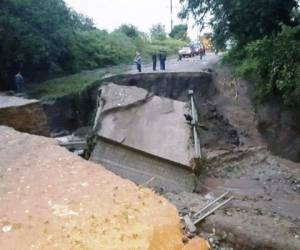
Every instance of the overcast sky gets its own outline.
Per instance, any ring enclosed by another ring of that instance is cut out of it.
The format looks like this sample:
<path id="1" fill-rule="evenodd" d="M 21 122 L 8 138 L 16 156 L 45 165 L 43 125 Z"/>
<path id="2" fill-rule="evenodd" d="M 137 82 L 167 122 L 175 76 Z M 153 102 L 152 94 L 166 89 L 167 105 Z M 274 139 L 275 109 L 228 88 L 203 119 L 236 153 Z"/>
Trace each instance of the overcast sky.
<path id="1" fill-rule="evenodd" d="M 110 31 L 114 30 L 122 24 L 131 24 L 137 26 L 140 30 L 148 33 L 150 28 L 153 24 L 160 23 L 166 26 L 166 30 L 170 32 L 170 0 L 65 0 L 66 3 L 77 11 L 91 17 L 98 28 Z M 179 0 L 173 0 L 174 10 L 173 18 L 175 25 L 183 22 L 177 18 L 177 14 L 180 10 L 180 5 Z M 189 25 L 189 34 L 194 40 L 197 36 L 197 28 L 193 28 L 192 20 Z"/>

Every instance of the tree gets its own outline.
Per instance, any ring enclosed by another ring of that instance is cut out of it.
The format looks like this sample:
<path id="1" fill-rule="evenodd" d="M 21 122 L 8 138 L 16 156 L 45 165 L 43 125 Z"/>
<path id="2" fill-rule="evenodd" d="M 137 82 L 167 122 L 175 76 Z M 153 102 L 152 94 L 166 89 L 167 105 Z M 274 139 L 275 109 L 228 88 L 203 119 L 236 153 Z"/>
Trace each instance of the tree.
<path id="1" fill-rule="evenodd" d="M 76 59 L 73 52 L 77 42 L 77 38 L 76 31 L 83 30 L 90 30 L 94 29 L 93 25 L 91 20 L 80 15 L 68 8 L 63 0 L 49 0 L 45 1 L 35 0 L 4 0 L 0 2 L 0 87 L 12 81 L 12 77 L 18 70 L 22 69 L 23 74 L 32 78 L 37 77 L 45 76 L 54 71 L 58 73 L 63 71 L 70 72 L 76 71 L 74 62 Z"/>
<path id="2" fill-rule="evenodd" d="M 166 39 L 167 33 L 166 35 L 165 26 L 161 24 L 156 24 L 152 26 L 150 30 L 151 39 L 154 40 L 162 40 Z"/>
<path id="3" fill-rule="evenodd" d="M 202 27 L 209 15 L 211 15 L 210 24 L 213 28 L 214 32 L 214 41 L 220 46 L 225 44 L 226 40 L 234 40 L 239 45 L 243 45 L 255 40 L 260 39 L 267 35 L 280 32 L 282 23 L 289 26 L 297 25 L 291 17 L 292 12 L 298 5 L 297 0 L 268 0 L 264 1 L 260 0 L 190 0 L 180 0 L 185 5 L 179 16 L 184 18 L 191 14 L 196 18 L 198 25 L 199 23 Z"/>
<path id="4" fill-rule="evenodd" d="M 188 26 L 183 24 L 178 24 L 180 25 L 175 25 L 171 33 L 170 32 L 170 37 L 172 37 L 172 38 L 180 40 L 185 41 L 188 39 L 187 33 L 188 29 Z"/>
<path id="5" fill-rule="evenodd" d="M 123 24 L 116 30 L 114 31 L 119 32 L 120 32 L 131 38 L 138 38 L 139 36 L 139 32 L 137 28 L 135 26 L 127 24 Z"/>

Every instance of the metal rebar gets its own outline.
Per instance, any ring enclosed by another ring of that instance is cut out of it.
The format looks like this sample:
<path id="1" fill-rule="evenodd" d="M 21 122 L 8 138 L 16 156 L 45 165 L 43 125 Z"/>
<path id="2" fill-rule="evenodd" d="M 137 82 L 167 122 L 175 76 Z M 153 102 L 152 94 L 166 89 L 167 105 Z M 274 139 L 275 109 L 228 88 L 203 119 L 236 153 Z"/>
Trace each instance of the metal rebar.
<path id="1" fill-rule="evenodd" d="M 195 104 L 193 93 L 194 93 L 193 90 L 189 90 L 189 94 L 191 95 L 191 100 L 192 114 L 193 122 L 192 120 L 193 128 L 194 141 L 195 151 L 195 158 L 200 158 L 202 157 L 201 148 L 200 138 L 199 138 L 197 129 L 198 119 L 198 115 Z"/>
<path id="2" fill-rule="evenodd" d="M 197 219 L 194 223 L 194 225 L 198 224 L 201 221 L 214 212 L 226 204 L 234 198 L 233 196 L 231 197 L 220 204 L 211 210 L 201 217 Z"/>
<path id="3" fill-rule="evenodd" d="M 223 198 L 230 193 L 228 192 L 225 193 L 221 195 L 221 196 L 209 203 L 204 207 L 193 215 L 193 217 L 195 217 L 199 215 L 205 210 L 216 203 L 217 202 Z"/>

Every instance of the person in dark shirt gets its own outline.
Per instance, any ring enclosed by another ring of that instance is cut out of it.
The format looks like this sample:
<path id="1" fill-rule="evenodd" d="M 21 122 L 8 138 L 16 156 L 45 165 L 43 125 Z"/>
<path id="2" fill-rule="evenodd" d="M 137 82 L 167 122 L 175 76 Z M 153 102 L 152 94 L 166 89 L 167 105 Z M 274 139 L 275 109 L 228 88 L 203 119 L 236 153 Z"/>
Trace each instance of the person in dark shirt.
<path id="1" fill-rule="evenodd" d="M 165 66 L 166 58 L 166 54 L 163 52 L 159 54 L 160 65 L 160 69 L 164 71 L 165 71 Z"/>
<path id="2" fill-rule="evenodd" d="M 18 72 L 15 76 L 15 83 L 16 91 L 19 92 L 23 91 L 24 89 L 24 79 L 22 75 L 21 76 L 21 72 Z"/>
<path id="3" fill-rule="evenodd" d="M 153 67 L 153 71 L 156 71 L 157 61 L 157 55 L 154 53 L 152 56 Z"/>

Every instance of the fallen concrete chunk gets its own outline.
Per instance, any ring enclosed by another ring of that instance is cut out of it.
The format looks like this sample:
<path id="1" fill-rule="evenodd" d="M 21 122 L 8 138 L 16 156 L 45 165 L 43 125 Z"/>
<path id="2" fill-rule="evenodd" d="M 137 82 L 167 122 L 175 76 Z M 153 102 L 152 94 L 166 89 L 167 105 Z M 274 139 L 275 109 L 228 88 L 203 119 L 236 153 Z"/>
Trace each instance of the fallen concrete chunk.
<path id="1" fill-rule="evenodd" d="M 147 99 L 148 93 L 142 88 L 121 86 L 113 84 L 110 84 L 100 89 L 101 94 L 98 115 L 95 122 L 97 128 L 96 132 L 98 136 L 106 138 L 153 155 L 185 165 L 190 166 L 190 161 L 194 155 L 193 147 L 190 140 L 191 133 L 190 128 L 185 121 L 184 115 L 187 111 L 186 103 L 156 96 Z"/>
<path id="2" fill-rule="evenodd" d="M 64 147 L 72 151 L 73 150 L 83 150 L 87 149 L 87 141 L 83 138 L 76 137 L 72 135 L 68 136 L 55 138 L 58 144 L 59 145 Z"/>
<path id="3" fill-rule="evenodd" d="M 47 118 L 45 114 L 42 106 L 38 100 L 30 99 L 26 99 L 21 97 L 17 97 L 5 95 L 0 93 L 0 125 L 4 125 L 12 127 L 19 131 L 34 134 L 48 136 L 49 132 Z"/>
<path id="4" fill-rule="evenodd" d="M 94 128 L 98 137 L 96 146 L 91 156 L 91 160 L 102 164 L 107 168 L 125 178 L 132 180 L 138 184 L 142 184 L 154 177 L 155 179 L 150 186 L 157 186 L 166 190 L 187 191 L 194 191 L 196 178 L 190 163 L 194 155 L 194 151 L 191 139 L 191 131 L 189 125 L 185 122 L 184 114 L 188 111 L 186 103 L 156 96 L 153 96 L 143 89 L 135 87 L 121 86 L 111 83 L 99 89 L 99 106 Z"/>
<path id="5" fill-rule="evenodd" d="M 104 101 L 103 105 L 103 109 L 100 111 L 103 112 L 109 110 L 115 109 L 116 108 L 120 108 L 132 105 L 143 101 L 147 98 L 148 94 L 149 93 L 145 90 L 141 88 L 135 87 L 134 86 L 129 88 L 125 86 L 120 86 L 113 83 L 110 83 L 100 88 L 100 92 L 101 96 L 100 101 Z"/>
<path id="6" fill-rule="evenodd" d="M 185 215 L 184 218 L 184 220 L 186 227 L 190 233 L 192 233 L 196 232 L 197 229 L 191 219 L 188 215 Z"/>
<path id="7" fill-rule="evenodd" d="M 0 190 L 0 241 L 1 249 L 5 250 L 12 249 L 108 249 L 170 249 L 179 250 L 184 248 L 179 217 L 175 208 L 163 198 L 155 195 L 151 190 L 140 188 L 131 182 L 120 178 L 98 165 L 84 160 L 56 145 L 55 140 L 47 138 L 20 133 L 12 129 L 0 125 L 0 173 L 1 177 Z M 197 244 L 184 249 L 206 249 Z"/>

